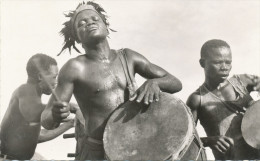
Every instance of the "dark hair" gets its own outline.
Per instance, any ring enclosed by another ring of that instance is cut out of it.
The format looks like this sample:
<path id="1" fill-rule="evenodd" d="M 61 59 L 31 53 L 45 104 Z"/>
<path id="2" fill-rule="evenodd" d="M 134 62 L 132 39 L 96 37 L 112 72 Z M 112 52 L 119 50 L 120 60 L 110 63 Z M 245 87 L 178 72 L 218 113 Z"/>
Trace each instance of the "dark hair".
<path id="1" fill-rule="evenodd" d="M 213 40 L 208 40 L 208 41 L 204 43 L 201 49 L 201 58 L 207 58 L 209 50 L 215 48 L 225 47 L 230 48 L 230 47 L 227 42 L 226 42 L 222 40 L 216 39 L 211 39 Z"/>
<path id="2" fill-rule="evenodd" d="M 28 76 L 28 77 L 32 78 L 36 80 L 38 80 L 38 75 L 40 71 L 40 70 L 44 70 L 45 71 L 49 70 L 50 66 L 53 65 L 57 65 L 57 63 L 55 59 L 45 54 L 43 54 L 39 53 L 34 55 L 28 60 L 27 64 L 26 69 Z M 38 69 L 39 67 L 40 69 Z"/>
<path id="3" fill-rule="evenodd" d="M 74 27 L 71 23 L 73 18 L 75 15 L 78 8 L 83 5 L 89 5 L 93 6 L 103 21 L 107 27 L 109 29 L 114 32 L 116 31 L 110 28 L 109 27 L 109 23 L 107 19 L 109 17 L 104 13 L 106 13 L 104 9 L 98 4 L 92 1 L 84 2 L 84 1 L 78 5 L 76 9 L 76 10 L 71 11 L 67 14 L 64 15 L 69 18 L 71 19 L 67 21 L 63 24 L 64 26 L 60 32 L 60 33 L 64 38 L 64 44 L 62 49 L 58 55 L 59 56 L 65 49 L 69 49 L 69 52 L 71 52 L 71 47 L 77 51 L 79 53 L 81 52 L 76 48 L 75 43 L 75 42 L 79 42 L 79 41 L 76 35 L 75 35 L 73 27 Z"/>

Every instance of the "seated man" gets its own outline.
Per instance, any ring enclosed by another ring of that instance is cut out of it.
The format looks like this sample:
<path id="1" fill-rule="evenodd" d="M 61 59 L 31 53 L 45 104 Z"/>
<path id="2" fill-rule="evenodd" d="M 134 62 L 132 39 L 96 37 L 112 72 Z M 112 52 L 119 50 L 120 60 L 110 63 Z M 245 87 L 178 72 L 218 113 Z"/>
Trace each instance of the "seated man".
<path id="1" fill-rule="evenodd" d="M 217 159 L 259 159 L 258 151 L 249 146 L 242 137 L 241 128 L 241 124 L 244 113 L 249 104 L 253 101 L 249 93 L 253 90 L 260 91 L 260 81 L 259 77 L 245 74 L 241 75 L 235 75 L 228 79 L 229 73 L 232 66 L 232 56 L 230 46 L 225 41 L 213 39 L 208 41 L 202 46 L 200 64 L 203 69 L 204 67 L 205 78 L 205 82 L 193 93 L 188 97 L 187 104 L 191 109 L 196 123 L 198 119 L 206 131 L 207 137 L 201 139 L 205 147 L 211 147 L 216 160 Z"/>
<path id="2" fill-rule="evenodd" d="M 61 125 L 59 128 L 52 130 L 41 129 L 40 116 L 45 107 L 46 106 L 42 104 L 41 99 L 42 94 L 50 95 L 57 82 L 56 78 L 58 74 L 58 68 L 55 59 L 43 54 L 36 54 L 30 58 L 27 64 L 27 70 L 28 78 L 27 82 L 16 89 L 13 94 L 8 108 L 5 114 L 1 124 L 0 138 L 1 142 L 1 155 L 0 157 L 5 159 L 26 160 L 30 159 L 34 154 L 36 147 L 37 143 L 44 142 L 53 139 L 63 133 L 69 129 L 74 126 L 74 120 L 71 120 Z"/>
<path id="3" fill-rule="evenodd" d="M 132 101 L 136 99 L 137 103 L 143 101 L 147 104 L 159 100 L 159 95 L 160 91 L 171 93 L 177 92 L 181 90 L 182 86 L 181 82 L 175 77 L 164 70 L 148 61 L 144 56 L 130 49 L 115 50 L 110 48 L 107 38 L 109 33 L 108 22 L 104 14 L 104 9 L 94 2 L 88 2 L 79 5 L 76 10 L 69 14 L 70 21 L 66 22 L 62 32 L 65 37 L 65 45 L 63 49 L 73 46 L 75 49 L 75 41 L 82 44 L 82 46 L 85 50 L 85 54 L 69 60 L 62 68 L 58 77 L 58 84 L 55 90 L 56 94 L 63 102 L 55 102 L 53 95 L 42 115 L 42 123 L 45 128 L 50 129 L 58 127 L 60 122 L 70 114 L 70 108 L 67 104 L 70 100 L 73 93 L 85 119 L 86 135 L 80 160 L 93 159 L 105 159 L 103 144 L 103 135 L 107 120 L 113 111 L 129 99 L 129 96 L 132 96 Z M 139 89 L 135 90 L 135 86 L 134 75 L 137 73 L 148 79 Z"/>

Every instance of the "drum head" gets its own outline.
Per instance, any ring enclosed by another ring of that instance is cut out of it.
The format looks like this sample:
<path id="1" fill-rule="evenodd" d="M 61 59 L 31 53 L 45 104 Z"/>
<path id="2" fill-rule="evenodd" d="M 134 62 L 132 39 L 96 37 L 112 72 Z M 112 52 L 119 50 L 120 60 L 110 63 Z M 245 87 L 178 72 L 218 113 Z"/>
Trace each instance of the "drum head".
<path id="1" fill-rule="evenodd" d="M 260 101 L 258 101 L 254 103 L 247 109 L 245 114 L 243 118 L 241 128 L 242 134 L 244 138 L 247 143 L 248 144 L 254 148 L 259 149 L 260 149 L 260 122 L 259 118 L 260 112 Z"/>
<path id="2" fill-rule="evenodd" d="M 103 141 L 104 141 L 104 148 L 109 160 L 156 160 L 169 159 L 172 155 L 177 156 L 187 143 L 192 135 L 193 129 L 193 123 L 189 112 L 187 112 L 187 107 L 181 100 L 169 94 L 161 93 L 159 102 L 154 102 L 148 106 L 134 101 L 129 101 L 122 105 L 122 107 L 116 110 L 109 119 L 105 129 Z"/>

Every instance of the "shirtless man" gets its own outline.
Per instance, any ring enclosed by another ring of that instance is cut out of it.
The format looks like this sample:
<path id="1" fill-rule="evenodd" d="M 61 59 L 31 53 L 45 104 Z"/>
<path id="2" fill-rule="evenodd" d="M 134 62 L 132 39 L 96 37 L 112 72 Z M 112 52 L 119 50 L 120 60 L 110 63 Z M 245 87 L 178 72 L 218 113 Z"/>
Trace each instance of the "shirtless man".
<path id="1" fill-rule="evenodd" d="M 143 102 L 147 104 L 159 100 L 159 95 L 160 91 L 171 93 L 177 92 L 181 90 L 182 86 L 181 82 L 163 69 L 153 64 L 140 54 L 130 49 L 116 50 L 110 49 L 107 37 L 109 33 L 108 23 L 103 9 L 97 4 L 93 2 L 87 2 L 78 6 L 76 10 L 68 15 L 72 18 L 65 24 L 65 28 L 61 31 L 70 31 L 64 33 L 65 37 L 65 47 L 69 44 L 73 46 L 74 40 L 80 43 L 85 50 L 85 54 L 69 60 L 62 68 L 58 77 L 58 84 L 55 91 L 63 102 L 55 102 L 52 96 L 42 115 L 42 123 L 45 128 L 52 129 L 56 127 L 61 121 L 69 115 L 70 107 L 67 105 L 73 93 L 76 99 L 85 119 L 85 125 L 87 134 L 81 160 L 92 159 L 105 159 L 102 139 L 105 126 L 108 118 L 113 111 L 119 106 L 128 100 L 130 95 L 132 101 Z M 142 86 L 133 93 L 135 84 L 134 81 L 134 75 L 137 73 L 148 79 Z"/>
<path id="2" fill-rule="evenodd" d="M 57 83 L 56 78 L 58 74 L 58 68 L 55 59 L 43 54 L 36 54 L 30 58 L 27 64 L 27 68 L 28 78 L 27 83 L 22 85 L 14 91 L 8 108 L 6 112 L 2 121 L 0 134 L 1 146 L 1 155 L 0 157 L 5 159 L 26 160 L 30 159 L 34 154 L 36 147 L 37 143 L 45 142 L 54 138 L 58 136 L 66 131 L 72 127 L 74 122 L 73 120 L 67 122 L 63 124 L 58 128 L 54 130 L 50 130 L 42 129 L 41 131 L 41 126 L 40 122 L 41 114 L 45 107 L 41 101 L 41 95 L 43 94 L 50 95 L 52 90 L 48 87 L 54 88 Z M 39 71 L 37 68 L 36 63 L 38 63 L 38 67 L 42 68 L 43 73 L 39 73 Z"/>
<path id="3" fill-rule="evenodd" d="M 208 41 L 202 46 L 200 64 L 203 69 L 204 67 L 205 78 L 205 82 L 193 93 L 189 97 L 186 104 L 191 108 L 195 121 L 199 119 L 206 132 L 207 136 L 201 139 L 205 147 L 209 147 L 211 148 L 216 159 L 230 159 L 234 160 L 239 159 L 259 159 L 257 150 L 252 148 L 248 145 L 246 143 L 241 134 L 241 123 L 243 115 L 247 107 L 253 101 L 249 94 L 253 90 L 260 91 L 260 77 L 245 74 L 241 75 L 236 75 L 228 79 L 229 73 L 232 66 L 232 56 L 230 46 L 225 41 L 213 39 Z"/>

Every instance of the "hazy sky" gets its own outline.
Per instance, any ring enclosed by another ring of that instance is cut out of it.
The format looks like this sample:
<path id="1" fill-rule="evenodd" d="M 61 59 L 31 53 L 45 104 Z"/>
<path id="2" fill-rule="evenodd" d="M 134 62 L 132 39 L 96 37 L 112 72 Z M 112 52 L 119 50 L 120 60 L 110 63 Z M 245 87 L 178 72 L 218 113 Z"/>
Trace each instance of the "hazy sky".
<path id="1" fill-rule="evenodd" d="M 102 5 L 110 17 L 109 19 L 112 29 L 118 31 L 110 34 L 110 47 L 115 49 L 126 48 L 130 48 L 142 54 L 153 63 L 162 67 L 180 79 L 183 84 L 183 90 L 175 95 L 186 101 L 187 97 L 203 83 L 204 79 L 203 71 L 199 64 L 200 49 L 203 43 L 210 39 L 222 39 L 228 42 L 233 53 L 233 68 L 231 74 L 235 74 L 250 73 L 259 75 L 260 71 L 260 0 L 177 0 L 120 0 L 95 0 Z M 63 12 L 74 9 L 82 1 L 74 0 L 1 0 L 1 111 L 0 115 L 2 119 L 13 91 L 27 79 L 25 67 L 28 60 L 33 54 L 40 53 L 44 53 L 56 58 L 60 68 L 69 58 L 77 56 L 77 53 L 73 51 L 71 56 L 67 51 L 57 58 L 56 54 L 61 50 L 63 39 L 58 33 L 61 29 L 63 24 L 67 19 L 63 16 Z M 66 159 L 66 152 L 74 152 L 75 145 L 75 141 L 71 139 L 64 141 L 61 137 L 51 142 L 39 144 L 36 150 L 48 159 Z M 144 81 L 138 77 L 139 85 Z M 49 98 L 44 96 L 43 101 L 46 102 Z M 209 152 L 208 159 L 213 159 Z M 200 126 L 200 134 L 204 135 Z"/>

